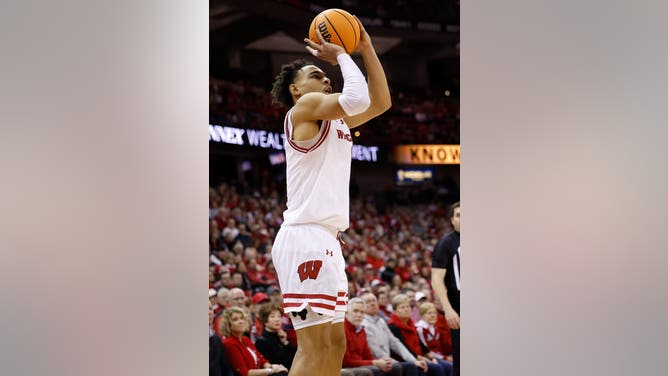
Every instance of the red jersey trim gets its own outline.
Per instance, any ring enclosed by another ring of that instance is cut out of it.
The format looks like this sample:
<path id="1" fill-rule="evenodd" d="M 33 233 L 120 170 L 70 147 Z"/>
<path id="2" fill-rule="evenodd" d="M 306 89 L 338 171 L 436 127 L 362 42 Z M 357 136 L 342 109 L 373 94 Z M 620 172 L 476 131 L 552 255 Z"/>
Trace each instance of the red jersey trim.
<path id="1" fill-rule="evenodd" d="M 292 109 L 286 114 L 284 125 L 284 130 L 286 137 L 286 139 L 291 147 L 299 152 L 304 153 L 314 150 L 321 145 L 324 141 L 329 131 L 331 121 L 327 120 L 324 124 L 325 129 L 322 132 L 319 139 L 314 145 L 309 148 L 305 148 L 301 147 L 294 142 L 291 137 L 291 134 L 288 127 L 288 121 L 291 115 Z"/>

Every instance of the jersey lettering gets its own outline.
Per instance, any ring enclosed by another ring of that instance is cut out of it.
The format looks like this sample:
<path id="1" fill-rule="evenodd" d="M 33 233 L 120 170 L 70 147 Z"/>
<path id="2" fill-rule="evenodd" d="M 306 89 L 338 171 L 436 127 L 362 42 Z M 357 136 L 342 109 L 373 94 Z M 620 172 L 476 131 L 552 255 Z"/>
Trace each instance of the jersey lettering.
<path id="1" fill-rule="evenodd" d="M 338 139 L 344 139 L 347 141 L 352 142 L 352 138 L 350 134 L 337 129 L 337 135 Z"/>
<path id="2" fill-rule="evenodd" d="M 303 263 L 298 266 L 298 271 L 299 277 L 301 282 L 303 282 L 307 279 L 317 279 L 321 267 L 323 262 L 320 260 L 310 260 Z"/>

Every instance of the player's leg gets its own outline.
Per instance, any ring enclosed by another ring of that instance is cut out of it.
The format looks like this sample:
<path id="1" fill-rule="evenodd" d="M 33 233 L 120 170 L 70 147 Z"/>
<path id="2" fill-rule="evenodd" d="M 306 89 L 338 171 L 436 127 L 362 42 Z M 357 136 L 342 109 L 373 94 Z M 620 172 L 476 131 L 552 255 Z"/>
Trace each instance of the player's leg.
<path id="1" fill-rule="evenodd" d="M 325 376 L 339 376 L 342 366 L 342 362 L 346 346 L 346 339 L 345 335 L 344 322 L 339 322 L 331 325 L 329 353 L 325 361 L 325 364 L 322 375 Z"/>
<path id="2" fill-rule="evenodd" d="M 290 369 L 289 376 L 301 376 L 324 375 L 325 364 L 330 352 L 330 340 L 332 325 L 330 321 L 324 323 L 301 328 L 296 330 L 297 335 L 298 347 L 292 365 Z M 339 367 L 336 376 L 339 376 L 341 365 L 339 361 Z"/>

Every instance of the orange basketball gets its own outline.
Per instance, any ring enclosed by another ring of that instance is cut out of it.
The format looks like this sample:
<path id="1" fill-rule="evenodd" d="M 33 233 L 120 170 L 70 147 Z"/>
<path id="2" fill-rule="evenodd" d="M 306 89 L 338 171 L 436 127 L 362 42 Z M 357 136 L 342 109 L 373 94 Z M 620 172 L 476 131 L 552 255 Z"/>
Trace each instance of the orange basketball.
<path id="1" fill-rule="evenodd" d="M 349 54 L 356 50 L 360 39 L 360 29 L 356 19 L 351 14 L 344 10 L 332 8 L 319 13 L 312 21 L 309 30 L 309 39 L 319 44 L 319 41 L 316 32 L 320 32 L 324 39 L 328 42 L 336 44 L 344 48 Z"/>

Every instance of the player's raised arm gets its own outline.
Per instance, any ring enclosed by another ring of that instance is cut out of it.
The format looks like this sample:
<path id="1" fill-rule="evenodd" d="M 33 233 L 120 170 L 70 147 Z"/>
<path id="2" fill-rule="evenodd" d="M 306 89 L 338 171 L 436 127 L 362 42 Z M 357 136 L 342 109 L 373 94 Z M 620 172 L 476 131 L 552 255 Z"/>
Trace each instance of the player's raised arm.
<path id="1" fill-rule="evenodd" d="M 319 59 L 326 61 L 333 65 L 339 65 L 344 80 L 342 93 L 331 93 L 330 80 L 316 66 L 304 67 L 304 79 L 291 87 L 291 92 L 300 98 L 295 102 L 293 114 L 293 121 L 297 123 L 304 121 L 337 119 L 357 115 L 367 110 L 370 102 L 368 86 L 364 76 L 352 59 L 341 46 L 326 42 L 321 35 L 317 33 L 320 43 L 316 43 L 306 38 L 304 40 L 307 44 L 306 49 Z M 301 94 L 301 91 L 312 90 L 312 85 L 321 89 Z"/>
<path id="2" fill-rule="evenodd" d="M 373 46 L 370 37 L 359 20 L 355 15 L 355 18 L 359 24 L 361 34 L 358 51 L 362 56 L 368 77 L 368 86 L 370 101 L 370 106 L 361 114 L 350 116 L 344 118 L 349 127 L 352 128 L 359 126 L 387 111 L 391 106 L 391 97 L 385 73 Z"/>

